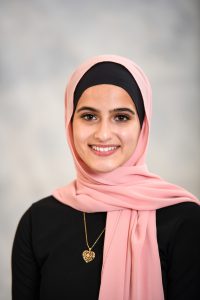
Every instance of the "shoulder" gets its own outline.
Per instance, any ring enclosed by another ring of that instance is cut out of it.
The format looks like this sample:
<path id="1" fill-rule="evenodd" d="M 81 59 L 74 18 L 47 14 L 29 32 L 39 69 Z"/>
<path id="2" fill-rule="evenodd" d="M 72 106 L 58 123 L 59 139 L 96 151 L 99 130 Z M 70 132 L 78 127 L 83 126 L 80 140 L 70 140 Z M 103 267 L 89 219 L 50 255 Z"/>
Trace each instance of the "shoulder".
<path id="1" fill-rule="evenodd" d="M 160 209 L 156 211 L 156 216 L 159 252 L 163 273 L 163 281 L 166 287 L 167 295 L 170 299 L 197 299 L 199 294 L 199 279 L 200 262 L 199 258 L 200 248 L 200 206 L 193 202 L 185 202 Z"/>
<path id="2" fill-rule="evenodd" d="M 199 239 L 200 233 L 200 206 L 193 202 L 184 202 L 178 204 L 159 209 L 156 212 L 157 233 L 159 242 L 161 246 L 167 246 L 169 250 L 169 248 L 174 247 L 174 245 L 178 244 L 185 247 L 185 243 L 193 245 L 198 243 L 198 248 L 200 245 Z"/>
<path id="3" fill-rule="evenodd" d="M 80 214 L 82 213 L 60 202 L 50 195 L 33 203 L 24 213 L 21 218 L 18 224 L 15 235 L 14 244 L 15 249 L 17 246 L 24 249 L 28 248 L 28 249 L 32 248 L 34 251 L 34 253 L 39 253 L 39 245 L 49 244 L 48 245 L 49 248 L 50 246 L 49 242 L 53 244 L 55 240 L 55 236 L 57 237 L 62 234 L 66 234 L 65 228 L 70 228 L 80 220 Z M 51 241 L 50 236 L 54 236 Z"/>
<path id="4" fill-rule="evenodd" d="M 193 202 L 183 202 L 175 205 L 169 206 L 159 209 L 156 212 L 157 222 L 160 226 L 161 225 L 166 222 L 172 222 L 175 224 L 174 225 L 179 223 L 179 224 L 183 222 L 191 222 L 200 224 L 200 205 L 197 204 Z"/>
<path id="5" fill-rule="evenodd" d="M 74 214 L 78 211 L 67 205 L 62 203 L 53 196 L 51 195 L 48 196 L 37 201 L 33 203 L 29 209 L 33 217 L 39 216 L 44 217 L 52 214 L 56 215 L 57 213 L 62 214 L 62 213 L 66 215 L 66 214 L 71 215 L 69 214 Z"/>
<path id="6" fill-rule="evenodd" d="M 28 249 L 32 243 L 32 233 L 33 229 L 37 223 L 40 218 L 41 217 L 34 217 L 37 216 L 42 215 L 41 212 L 45 206 L 47 212 L 51 206 L 57 205 L 56 200 L 54 204 L 54 200 L 53 197 L 49 196 L 36 202 L 31 205 L 22 215 L 18 223 L 15 234 L 14 241 L 13 249 L 18 248 Z M 45 220 L 45 216 L 43 219 Z"/>
<path id="7" fill-rule="evenodd" d="M 34 202 L 33 203 L 31 206 L 31 209 L 34 210 L 39 210 L 45 208 L 50 209 L 54 208 L 53 209 L 61 207 L 66 206 L 66 205 L 57 200 L 54 196 L 50 195 Z"/>
<path id="8" fill-rule="evenodd" d="M 25 211 L 20 220 L 18 226 L 18 230 L 22 231 L 20 232 L 34 230 L 36 227 L 39 231 L 41 228 L 41 230 L 50 225 L 51 223 L 55 225 L 64 222 L 68 222 L 73 220 L 78 214 L 82 213 L 78 211 L 69 206 L 62 203 L 55 198 L 51 195 L 48 196 L 39 200 L 35 202 Z"/>

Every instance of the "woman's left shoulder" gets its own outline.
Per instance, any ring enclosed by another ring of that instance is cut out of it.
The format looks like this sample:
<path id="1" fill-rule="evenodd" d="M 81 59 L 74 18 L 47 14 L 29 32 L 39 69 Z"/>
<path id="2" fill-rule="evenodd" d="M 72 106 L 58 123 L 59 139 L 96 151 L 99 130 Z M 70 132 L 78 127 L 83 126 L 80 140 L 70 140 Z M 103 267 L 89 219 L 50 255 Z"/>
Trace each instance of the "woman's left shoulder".
<path id="1" fill-rule="evenodd" d="M 178 207 L 177 212 L 177 216 L 179 224 L 179 225 L 184 227 L 186 226 L 190 227 L 187 229 L 191 229 L 194 230 L 199 233 L 200 233 L 200 205 L 199 205 L 194 202 L 184 202 L 186 203 L 181 203 L 180 207 Z"/>
<path id="2" fill-rule="evenodd" d="M 167 240 L 171 240 L 172 236 L 193 234 L 192 235 L 199 236 L 200 232 L 200 207 L 197 203 L 193 202 L 184 202 L 174 205 L 170 206 L 159 209 L 156 212 L 156 220 L 158 236 L 161 237 L 165 236 Z"/>
<path id="3" fill-rule="evenodd" d="M 194 202 L 188 202 L 190 201 L 186 202 L 183 202 L 173 205 L 158 209 L 156 212 L 158 221 L 162 219 L 167 219 L 172 221 L 173 220 L 177 222 L 184 221 L 188 221 L 192 220 L 198 222 L 200 222 L 200 205 Z"/>
<path id="4" fill-rule="evenodd" d="M 199 258 L 200 248 L 200 206 L 194 202 L 184 202 L 174 205 L 159 209 L 156 212 L 158 243 L 160 258 L 163 270 L 163 279 L 167 287 L 167 299 L 199 299 L 199 278 L 200 262 Z"/>

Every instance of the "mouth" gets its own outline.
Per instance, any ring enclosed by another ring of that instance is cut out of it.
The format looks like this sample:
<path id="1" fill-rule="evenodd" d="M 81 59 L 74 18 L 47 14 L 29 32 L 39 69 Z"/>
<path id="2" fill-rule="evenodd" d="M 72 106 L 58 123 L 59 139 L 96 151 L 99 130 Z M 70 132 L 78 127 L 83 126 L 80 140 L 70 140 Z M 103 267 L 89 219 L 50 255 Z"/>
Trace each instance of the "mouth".
<path id="1" fill-rule="evenodd" d="M 95 154 L 99 156 L 108 156 L 114 154 L 118 150 L 120 146 L 118 145 L 89 145 L 89 146 L 94 154 Z"/>

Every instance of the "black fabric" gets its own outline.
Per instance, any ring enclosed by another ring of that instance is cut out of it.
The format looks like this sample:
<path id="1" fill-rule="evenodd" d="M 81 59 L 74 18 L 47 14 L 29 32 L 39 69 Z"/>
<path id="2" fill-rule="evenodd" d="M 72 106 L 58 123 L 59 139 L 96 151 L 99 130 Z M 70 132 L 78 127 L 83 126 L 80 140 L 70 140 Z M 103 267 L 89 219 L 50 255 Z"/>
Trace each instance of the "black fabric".
<path id="1" fill-rule="evenodd" d="M 97 300 L 100 286 L 100 280 L 103 252 L 104 234 L 100 239 L 94 248 L 97 257 L 91 262 L 87 264 L 83 261 L 81 254 L 83 250 L 87 249 L 85 239 L 83 217 L 83 213 L 57 201 L 52 195 L 35 203 L 28 209 L 19 222 L 14 241 L 12 253 L 12 300 L 64 300 L 68 299 L 78 300 L 82 299 Z M 157 235 L 161 264 L 163 284 L 165 295 L 165 300 L 196 300 L 200 299 L 200 207 L 194 203 L 186 202 L 156 210 Z M 89 243 L 92 244 L 105 226 L 106 218 L 106 212 L 86 214 L 86 218 L 88 227 L 88 235 Z"/>
<path id="2" fill-rule="evenodd" d="M 112 84 L 120 87 L 127 91 L 130 96 L 135 104 L 139 119 L 141 127 L 143 123 L 145 112 L 143 100 L 141 92 L 136 81 L 130 72 L 122 65 L 117 63 L 111 62 L 100 62 L 91 67 L 82 77 L 78 83 L 75 90 L 74 95 L 74 111 L 75 111 L 78 101 L 85 90 L 90 87 L 101 84 Z"/>

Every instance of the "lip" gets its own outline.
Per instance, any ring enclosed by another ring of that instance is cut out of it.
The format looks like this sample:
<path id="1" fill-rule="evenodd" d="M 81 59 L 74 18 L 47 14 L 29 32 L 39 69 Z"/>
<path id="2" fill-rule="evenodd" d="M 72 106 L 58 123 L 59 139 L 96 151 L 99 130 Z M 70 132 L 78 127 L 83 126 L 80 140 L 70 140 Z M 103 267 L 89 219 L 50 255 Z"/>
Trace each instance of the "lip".
<path id="1" fill-rule="evenodd" d="M 102 145 L 92 144 L 94 145 L 89 145 L 90 150 L 91 148 L 92 153 L 98 156 L 103 156 L 103 157 L 112 155 L 112 154 L 116 153 L 116 152 L 119 148 L 121 146 L 115 145 Z M 108 151 L 104 152 L 95 150 L 91 147 L 94 146 L 104 148 L 112 147 L 116 147 L 118 148 Z"/>

